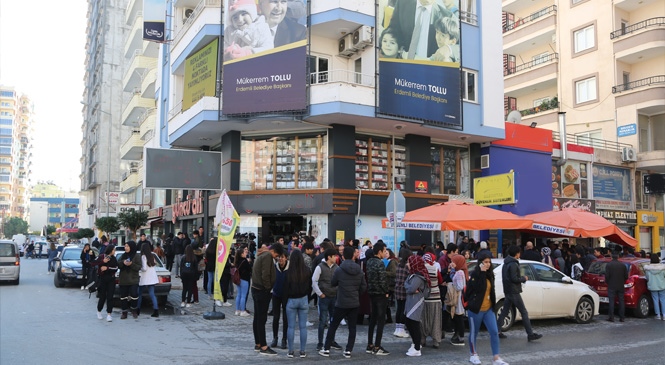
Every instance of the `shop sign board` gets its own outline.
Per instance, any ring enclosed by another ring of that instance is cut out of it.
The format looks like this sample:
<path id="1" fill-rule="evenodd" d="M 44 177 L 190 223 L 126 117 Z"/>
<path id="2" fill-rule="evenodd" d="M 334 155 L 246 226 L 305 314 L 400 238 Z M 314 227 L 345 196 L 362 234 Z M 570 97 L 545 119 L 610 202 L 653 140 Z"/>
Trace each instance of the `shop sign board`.
<path id="1" fill-rule="evenodd" d="M 637 213 L 634 211 L 629 211 L 607 210 L 597 210 L 596 213 L 607 220 L 616 225 L 622 225 L 635 226 L 637 223 Z"/>
<path id="2" fill-rule="evenodd" d="M 633 135 L 637 134 L 637 128 L 635 123 L 630 124 L 617 127 L 617 136 L 620 137 L 624 137 Z"/>
<path id="3" fill-rule="evenodd" d="M 637 215 L 637 226 L 645 226 L 660 227 L 664 226 L 664 216 L 663 212 L 659 212 L 638 210 L 636 213 Z"/>
<path id="4" fill-rule="evenodd" d="M 556 226 L 548 225 L 537 223 L 533 223 L 532 225 L 532 229 L 535 230 L 547 232 L 552 234 L 568 236 L 574 236 L 574 230 Z"/>
<path id="5" fill-rule="evenodd" d="M 553 198 L 553 211 L 556 211 L 568 209 L 581 209 L 588 212 L 595 213 L 596 211 L 595 204 L 595 200 L 584 199 L 558 198 Z"/>
<path id="6" fill-rule="evenodd" d="M 594 165 L 592 169 L 593 179 L 593 196 L 596 201 L 596 209 L 625 210 L 629 211 L 633 206 L 631 199 L 631 174 L 629 169 L 600 165 Z"/>
<path id="7" fill-rule="evenodd" d="M 515 183 L 514 172 L 512 171 L 508 173 L 489 176 L 474 179 L 474 204 L 484 206 L 506 204 L 515 204 Z"/>

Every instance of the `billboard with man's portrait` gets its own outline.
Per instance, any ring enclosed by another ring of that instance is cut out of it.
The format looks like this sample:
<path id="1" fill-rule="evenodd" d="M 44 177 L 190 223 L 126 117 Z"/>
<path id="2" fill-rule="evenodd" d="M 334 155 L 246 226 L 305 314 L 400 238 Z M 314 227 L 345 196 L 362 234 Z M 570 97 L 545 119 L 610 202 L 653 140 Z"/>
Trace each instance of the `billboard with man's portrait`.
<path id="1" fill-rule="evenodd" d="M 378 104 L 379 113 L 385 116 L 434 122 L 454 127 L 461 127 L 460 72 L 461 61 L 460 42 L 459 0 L 378 0 L 378 12 L 376 28 L 378 37 L 377 42 L 379 63 Z"/>
<path id="2" fill-rule="evenodd" d="M 223 57 L 223 113 L 228 115 L 273 112 L 298 111 L 306 109 L 306 85 L 307 7 L 306 0 L 230 0 L 224 2 L 225 10 Z"/>

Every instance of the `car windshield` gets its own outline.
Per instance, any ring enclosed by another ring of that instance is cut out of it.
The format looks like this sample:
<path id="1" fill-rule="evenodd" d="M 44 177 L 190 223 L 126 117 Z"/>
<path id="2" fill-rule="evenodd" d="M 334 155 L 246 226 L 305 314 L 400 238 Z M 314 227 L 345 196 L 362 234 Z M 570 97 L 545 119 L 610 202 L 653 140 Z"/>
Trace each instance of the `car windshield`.
<path id="1" fill-rule="evenodd" d="M 604 261 L 601 262 L 597 261 L 591 264 L 588 271 L 589 274 L 604 275 L 606 270 L 606 266 L 608 262 Z M 629 273 L 630 273 L 631 268 L 631 264 L 629 263 L 624 263 L 625 266 Z"/>
<path id="2" fill-rule="evenodd" d="M 16 254 L 15 249 L 15 245 L 12 243 L 0 243 L 0 257 L 14 257 Z"/>
<path id="3" fill-rule="evenodd" d="M 65 250 L 64 250 L 62 254 L 61 260 L 79 260 L 80 258 L 81 253 L 82 249 L 80 248 L 70 248 Z"/>

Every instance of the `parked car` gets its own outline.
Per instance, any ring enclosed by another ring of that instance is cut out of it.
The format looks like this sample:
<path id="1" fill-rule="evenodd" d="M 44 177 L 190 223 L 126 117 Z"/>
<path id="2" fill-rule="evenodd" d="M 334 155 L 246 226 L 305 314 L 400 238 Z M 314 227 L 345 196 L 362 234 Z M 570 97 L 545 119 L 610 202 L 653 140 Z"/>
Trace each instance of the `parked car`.
<path id="1" fill-rule="evenodd" d="M 18 285 L 20 280 L 20 249 L 18 244 L 10 240 L 0 240 L 0 281 L 10 281 L 11 284 Z"/>
<path id="2" fill-rule="evenodd" d="M 153 253 L 156 265 L 156 270 L 159 282 L 155 286 L 155 294 L 160 305 L 166 304 L 170 290 L 172 285 L 171 280 L 171 274 L 157 255 Z M 116 246 L 116 258 L 120 264 L 121 257 L 124 252 L 124 246 Z M 114 298 L 119 299 L 120 295 L 119 285 L 116 285 L 114 294 Z M 149 297 L 148 291 L 144 291 L 141 295 L 145 298 Z M 119 284 L 119 271 L 116 274 L 116 284 Z"/>
<path id="3" fill-rule="evenodd" d="M 653 307 L 652 299 L 647 287 L 647 282 L 644 270 L 644 265 L 650 264 L 650 260 L 645 258 L 618 258 L 619 262 L 623 263 L 627 267 L 629 276 L 624 285 L 625 290 L 624 299 L 626 308 L 631 309 L 636 317 L 643 318 L 647 317 L 651 311 Z M 601 304 L 608 305 L 609 301 L 605 279 L 605 270 L 607 263 L 612 260 L 609 258 L 601 258 L 591 263 L 588 270 L 582 274 L 582 281 L 593 287 L 595 291 L 599 294 Z M 615 303 L 619 302 L 617 297 Z"/>
<path id="4" fill-rule="evenodd" d="M 54 266 L 55 270 L 54 279 L 54 285 L 59 288 L 63 287 L 67 284 L 72 284 L 81 285 L 85 284 L 83 280 L 82 264 L 80 257 L 82 251 L 82 247 L 72 245 L 64 246 L 62 250 L 54 260 Z M 96 248 L 92 248 L 93 252 L 98 255 Z"/>
<path id="5" fill-rule="evenodd" d="M 599 296 L 591 287 L 579 281 L 574 280 L 557 270 L 541 262 L 524 260 L 519 261 L 520 272 L 522 276 L 528 276 L 528 281 L 522 285 L 522 297 L 530 319 L 561 318 L 573 318 L 577 323 L 584 324 L 591 322 L 594 316 L 598 314 L 599 308 Z M 495 309 L 497 319 L 504 302 L 502 275 L 503 259 L 492 259 L 492 265 L 495 276 L 495 289 L 497 303 Z M 522 319 L 518 310 L 513 306 L 500 327 L 500 331 L 507 331 L 516 321 Z M 475 268 L 476 262 L 470 262 L 469 272 Z"/>

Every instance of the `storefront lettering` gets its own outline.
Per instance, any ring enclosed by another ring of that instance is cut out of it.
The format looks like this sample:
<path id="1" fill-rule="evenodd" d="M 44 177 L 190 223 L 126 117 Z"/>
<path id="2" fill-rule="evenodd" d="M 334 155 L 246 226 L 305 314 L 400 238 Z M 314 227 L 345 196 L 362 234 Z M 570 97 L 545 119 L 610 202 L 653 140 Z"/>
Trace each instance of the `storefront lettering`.
<path id="1" fill-rule="evenodd" d="M 637 212 L 624 211 L 604 210 L 597 210 L 597 214 L 614 224 L 633 225 L 637 224 Z"/>
<path id="2" fill-rule="evenodd" d="M 203 212 L 203 198 L 199 195 L 193 199 L 189 199 L 185 201 L 173 204 L 172 209 L 172 221 L 175 225 L 178 217 L 193 215 L 202 214 Z"/>
<path id="3" fill-rule="evenodd" d="M 656 216 L 651 214 L 642 214 L 641 219 L 642 223 L 658 222 L 656 221 L 658 220 Z"/>

